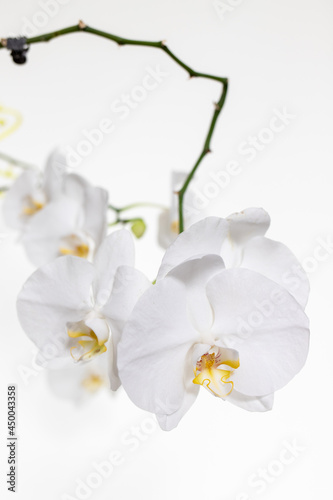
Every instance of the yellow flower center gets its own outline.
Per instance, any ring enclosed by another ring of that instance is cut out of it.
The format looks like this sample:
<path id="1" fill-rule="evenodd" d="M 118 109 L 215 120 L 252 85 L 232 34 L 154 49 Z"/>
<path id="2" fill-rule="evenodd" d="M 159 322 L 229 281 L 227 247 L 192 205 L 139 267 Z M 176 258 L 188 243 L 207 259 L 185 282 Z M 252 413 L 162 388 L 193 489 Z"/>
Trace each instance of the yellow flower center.
<path id="1" fill-rule="evenodd" d="M 105 341 L 100 343 L 94 331 L 87 327 L 83 330 L 85 331 L 68 329 L 67 332 L 69 337 L 73 339 L 78 339 L 77 344 L 70 349 L 71 356 L 76 362 L 81 361 L 86 361 L 90 360 L 94 357 L 103 353 L 106 352 L 107 348 L 105 345 Z"/>
<path id="2" fill-rule="evenodd" d="M 240 366 L 239 359 L 228 359 L 226 355 L 225 356 L 222 349 L 216 348 L 217 352 L 208 352 L 201 357 L 197 362 L 194 371 L 195 378 L 193 380 L 194 384 L 202 385 L 214 395 L 218 397 L 224 398 L 233 392 L 234 383 L 229 379 L 234 370 Z"/>
<path id="3" fill-rule="evenodd" d="M 23 213 L 24 215 L 28 215 L 29 216 L 33 215 L 43 208 L 44 206 L 44 204 L 40 202 L 33 199 L 30 199 L 29 201 L 29 205 L 25 207 L 24 206 Z"/>
<path id="4" fill-rule="evenodd" d="M 73 234 L 64 240 L 64 244 L 59 248 L 59 253 L 62 255 L 71 255 L 83 258 L 87 258 L 89 254 L 90 249 L 89 245 L 81 240 L 77 235 Z"/>
<path id="5" fill-rule="evenodd" d="M 14 179 L 15 177 L 15 175 L 13 171 L 13 168 L 9 166 L 5 169 L 1 169 L 0 172 L 0 176 L 3 177 L 10 179 Z"/>
<path id="6" fill-rule="evenodd" d="M 84 379 L 83 378 L 82 385 L 88 392 L 92 393 L 96 392 L 102 387 L 105 385 L 105 381 L 100 375 L 94 374 L 90 374 L 89 376 Z"/>
<path id="7" fill-rule="evenodd" d="M 179 230 L 179 224 L 178 220 L 174 220 L 171 224 L 170 229 L 171 227 L 171 232 L 177 234 L 178 236 Z"/>
<path id="8" fill-rule="evenodd" d="M 74 248 L 60 247 L 59 251 L 61 255 L 72 255 L 77 256 L 83 258 L 87 258 L 89 253 L 89 246 L 85 244 L 79 244 L 81 245 L 76 245 Z"/>

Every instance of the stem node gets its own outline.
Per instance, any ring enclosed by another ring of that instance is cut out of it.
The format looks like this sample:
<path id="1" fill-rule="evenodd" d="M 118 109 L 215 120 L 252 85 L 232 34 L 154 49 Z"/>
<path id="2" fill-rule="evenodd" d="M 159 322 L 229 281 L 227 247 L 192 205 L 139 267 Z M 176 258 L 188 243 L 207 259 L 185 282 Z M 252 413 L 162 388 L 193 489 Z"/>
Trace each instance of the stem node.
<path id="1" fill-rule="evenodd" d="M 78 25 L 79 29 L 83 30 L 88 27 L 87 26 L 84 22 L 85 21 L 80 20 L 79 21 Z"/>

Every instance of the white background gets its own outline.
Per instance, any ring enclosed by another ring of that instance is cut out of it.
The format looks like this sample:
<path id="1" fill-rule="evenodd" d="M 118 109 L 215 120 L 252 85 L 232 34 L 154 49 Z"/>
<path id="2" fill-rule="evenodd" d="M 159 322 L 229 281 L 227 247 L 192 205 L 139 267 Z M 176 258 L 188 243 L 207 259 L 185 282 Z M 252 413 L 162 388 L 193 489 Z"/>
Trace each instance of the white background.
<path id="1" fill-rule="evenodd" d="M 321 260 L 315 259 L 317 246 L 333 236 L 332 157 L 332 42 L 333 4 L 328 0 L 265 0 L 224 1 L 231 8 L 223 15 L 217 12 L 212 0 L 71 0 L 52 17 L 40 19 L 41 5 L 37 0 L 0 0 L 0 37 L 22 32 L 28 24 L 38 34 L 75 24 L 81 18 L 91 26 L 130 38 L 154 40 L 166 39 L 170 48 L 193 68 L 230 78 L 230 93 L 213 138 L 212 153 L 202 166 L 197 182 L 205 188 L 212 172 L 222 171 L 232 159 L 238 162 L 241 170 L 208 206 L 209 213 L 224 216 L 250 206 L 263 206 L 273 218 L 269 236 L 288 245 L 309 270 L 312 291 L 307 310 L 311 320 L 312 341 L 307 367 L 284 389 L 276 395 L 274 411 L 264 414 L 252 414 L 217 400 L 202 390 L 198 400 L 176 429 L 168 434 L 157 429 L 148 434 L 153 422 L 151 416 L 133 406 L 122 390 L 113 398 L 105 391 L 78 406 L 53 394 L 43 371 L 25 384 L 17 371 L 20 366 L 31 367 L 34 349 L 19 326 L 15 309 L 16 295 L 33 269 L 12 236 L 3 231 L 0 250 L 1 302 L 1 369 L 0 418 L 1 498 L 13 498 L 6 490 L 6 385 L 12 382 L 18 384 L 18 500 L 76 498 L 77 479 L 85 481 L 94 470 L 93 463 L 105 461 L 112 451 L 119 450 L 124 460 L 86 498 L 123 500 L 133 498 L 152 500 L 195 498 L 223 500 L 328 498 L 331 494 L 332 398 L 332 290 L 333 250 L 320 250 Z M 25 121 L 17 132 L 0 142 L 1 151 L 41 166 L 52 148 L 59 143 L 76 148 L 84 129 L 92 130 L 105 118 L 113 119 L 116 129 L 77 166 L 78 171 L 109 190 L 112 202 L 120 205 L 139 200 L 168 202 L 171 169 L 190 170 L 200 150 L 220 86 L 203 80 L 188 81 L 187 75 L 160 51 L 145 48 L 122 47 L 88 34 L 76 34 L 31 47 L 25 67 L 14 65 L 5 49 L 0 51 L 0 104 L 19 110 Z M 113 102 L 142 82 L 147 70 L 158 66 L 168 75 L 124 121 L 110 109 Z M 137 243 L 137 267 L 154 279 L 163 251 L 156 245 L 157 211 L 139 211 L 150 222 L 146 237 Z M 285 109 L 295 117 L 251 160 L 239 151 L 240 145 L 269 125 L 275 109 Z M 290 464 L 281 464 L 281 453 L 294 440 L 301 451 L 288 455 Z M 140 425 L 146 430 L 129 444 L 125 440 Z M 268 480 L 256 483 L 260 469 L 268 470 Z M 34 26 L 37 17 L 43 26 Z"/>

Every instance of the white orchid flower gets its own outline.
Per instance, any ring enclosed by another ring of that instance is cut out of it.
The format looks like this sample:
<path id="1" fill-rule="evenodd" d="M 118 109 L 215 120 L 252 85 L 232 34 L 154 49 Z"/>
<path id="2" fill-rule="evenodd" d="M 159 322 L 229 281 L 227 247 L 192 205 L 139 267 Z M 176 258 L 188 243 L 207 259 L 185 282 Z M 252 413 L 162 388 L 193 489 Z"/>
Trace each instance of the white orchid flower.
<path id="1" fill-rule="evenodd" d="M 177 192 L 183 185 L 188 176 L 188 172 L 173 171 L 171 178 L 171 199 L 170 208 L 162 212 L 159 217 L 158 238 L 158 242 L 161 247 L 165 249 L 176 240 L 179 233 L 179 224 L 178 220 L 179 216 L 178 211 L 178 197 Z M 203 210 L 196 210 L 194 207 L 194 194 L 192 185 L 190 185 L 186 194 L 184 201 L 184 211 L 185 227 L 188 228 L 197 221 L 203 219 L 206 215 Z"/>
<path id="2" fill-rule="evenodd" d="M 4 216 L 6 224 L 22 233 L 22 241 L 29 259 L 34 265 L 39 266 L 51 261 L 61 255 L 75 255 L 81 257 L 88 257 L 98 248 L 106 233 L 107 224 L 106 219 L 108 195 L 107 191 L 101 188 L 92 186 L 79 175 L 68 173 L 65 158 L 60 152 L 56 151 L 49 158 L 44 173 L 32 170 L 25 171 L 14 183 L 6 194 L 3 207 Z"/>
<path id="3" fill-rule="evenodd" d="M 182 233 L 167 253 L 162 265 L 156 285 L 147 290 L 138 302 L 125 326 L 118 348 L 118 369 L 124 388 L 134 403 L 145 410 L 155 413 L 161 427 L 166 430 L 174 428 L 196 399 L 200 386 L 204 387 L 213 395 L 250 411 L 265 411 L 272 408 L 274 392 L 288 383 L 301 369 L 307 357 L 309 337 L 308 321 L 301 305 L 284 287 L 260 273 L 249 269 L 238 268 L 226 269 L 223 261 L 219 254 L 222 242 L 230 232 L 229 223 L 223 219 L 209 218 L 193 226 L 187 231 Z"/>
<path id="4" fill-rule="evenodd" d="M 105 239 L 97 252 L 93 263 L 75 256 L 63 256 L 35 271 L 25 284 L 18 297 L 17 304 L 18 316 L 24 331 L 40 350 L 40 358 L 49 359 L 49 367 L 60 368 L 70 361 L 78 363 L 91 360 L 98 356 L 108 356 L 111 387 L 115 391 L 120 383 L 118 378 L 116 358 L 116 347 L 124 324 L 138 298 L 150 283 L 140 272 L 134 269 L 134 245 L 131 234 L 126 230 L 120 230 L 110 235 Z"/>
<path id="5" fill-rule="evenodd" d="M 162 278 L 174 267 L 182 262 L 196 257 L 200 255 L 212 254 L 221 255 L 226 268 L 244 268 L 258 272 L 286 288 L 302 306 L 306 307 L 309 291 L 309 282 L 305 272 L 294 255 L 284 244 L 270 239 L 265 236 L 270 224 L 270 218 L 267 212 L 261 208 L 248 208 L 241 212 L 233 214 L 225 219 L 214 217 L 209 217 L 193 225 L 179 236 L 175 242 L 167 249 L 158 274 L 158 279 Z"/>
<path id="6" fill-rule="evenodd" d="M 83 404 L 104 390 L 111 395 L 115 394 L 110 391 L 110 383 L 108 371 L 108 356 L 95 356 L 89 363 L 74 363 L 70 360 L 59 370 L 47 370 L 47 379 L 50 388 L 54 395 L 62 399 L 67 399 L 79 405 Z"/>

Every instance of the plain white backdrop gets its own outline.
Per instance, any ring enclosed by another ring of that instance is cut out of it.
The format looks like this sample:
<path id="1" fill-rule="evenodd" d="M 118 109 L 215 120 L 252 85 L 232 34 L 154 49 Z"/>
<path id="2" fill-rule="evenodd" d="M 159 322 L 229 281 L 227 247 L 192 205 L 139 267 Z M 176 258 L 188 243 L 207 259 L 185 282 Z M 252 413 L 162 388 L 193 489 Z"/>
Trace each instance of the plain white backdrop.
<path id="1" fill-rule="evenodd" d="M 166 39 L 170 48 L 194 69 L 230 78 L 230 92 L 212 142 L 213 153 L 205 161 L 195 182 L 211 201 L 206 204 L 208 213 L 223 216 L 250 206 L 263 206 L 273 218 L 269 236 L 288 245 L 308 270 L 312 291 L 307 309 L 311 322 L 312 342 L 308 361 L 302 372 L 284 389 L 277 393 L 272 413 L 251 414 L 211 397 L 205 390 L 174 432 L 165 433 L 156 428 L 153 417 L 133 406 L 122 390 L 112 398 L 106 391 L 78 406 L 51 393 L 44 371 L 30 378 L 26 385 L 19 373 L 19 367 L 31 367 L 35 350 L 20 328 L 15 311 L 16 296 L 32 269 L 16 239 L 1 226 L 0 266 L 1 286 L 1 352 L 0 433 L 1 498 L 13 498 L 6 490 L 7 457 L 6 440 L 6 387 L 10 382 L 18 385 L 18 500 L 80 498 L 75 491 L 80 480 L 93 486 L 84 496 L 93 500 L 142 498 L 156 500 L 193 498 L 227 500 L 328 498 L 331 493 L 332 406 L 331 401 L 332 366 L 333 230 L 332 94 L 333 4 L 328 0 L 226 0 L 215 3 L 211 0 L 80 0 L 56 1 L 52 15 L 45 15 L 46 0 L 0 0 L 0 37 L 18 34 L 36 35 L 75 24 L 81 19 L 91 26 L 126 37 L 153 40 Z M 171 170 L 190 170 L 200 150 L 220 87 L 212 81 L 188 80 L 187 74 L 157 49 L 122 47 L 88 34 L 73 34 L 45 44 L 31 45 L 26 66 L 14 66 L 7 51 L 0 50 L 0 105 L 20 111 L 24 124 L 14 133 L 0 142 L 0 151 L 41 166 L 52 148 L 58 144 L 74 149 L 104 119 L 112 120 L 112 131 L 74 168 L 95 183 L 109 189 L 111 201 L 117 206 L 136 201 L 169 202 Z M 154 280 L 162 254 L 156 239 L 158 211 L 141 209 L 149 224 L 147 235 L 137 243 L 137 267 Z M 127 112 L 114 111 L 125 94 L 135 96 L 148 71 L 164 73 L 156 87 Z M 212 173 L 222 176 L 230 161 L 237 162 L 237 173 L 223 189 L 212 186 Z M 99 482 L 95 465 L 109 459 L 113 451 L 114 470 Z M 279 132 L 266 132 L 276 112 L 289 115 Z M 250 154 L 247 143 L 257 136 L 259 145 Z"/>

